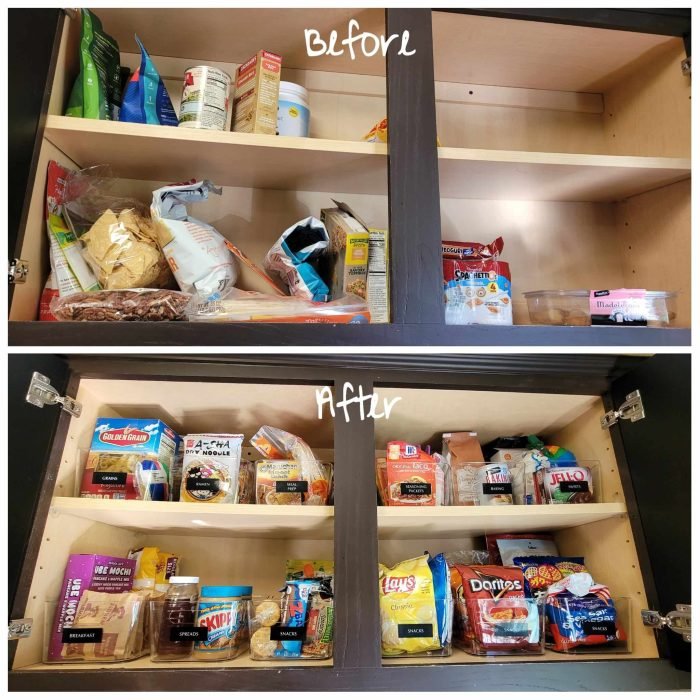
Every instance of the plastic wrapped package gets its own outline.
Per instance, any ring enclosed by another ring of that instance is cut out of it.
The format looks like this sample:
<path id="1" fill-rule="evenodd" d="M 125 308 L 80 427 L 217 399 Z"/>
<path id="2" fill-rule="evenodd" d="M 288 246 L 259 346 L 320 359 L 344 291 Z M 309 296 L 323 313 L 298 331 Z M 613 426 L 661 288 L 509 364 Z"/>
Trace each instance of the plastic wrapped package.
<path id="1" fill-rule="evenodd" d="M 154 227 L 145 204 L 136 200 L 119 196 L 114 193 L 116 182 L 108 166 L 99 165 L 76 172 L 68 172 L 66 177 L 64 210 L 66 219 L 74 236 L 80 240 L 83 255 L 102 289 L 166 288 L 174 286 L 174 281 L 167 262 L 159 247 Z"/>
<path id="2" fill-rule="evenodd" d="M 78 292 L 68 296 L 54 298 L 51 302 L 50 311 L 60 321 L 170 321 L 184 318 L 185 310 L 190 298 L 189 294 L 172 290 L 152 289 L 132 289 L 115 291 L 103 290 L 91 292 Z"/>
<path id="3" fill-rule="evenodd" d="M 200 322 L 257 322 L 280 323 L 369 323 L 370 315 L 366 302 L 358 297 L 350 296 L 328 303 L 313 302 L 297 297 L 284 297 L 267 295 L 256 292 L 246 292 L 233 288 L 219 298 L 210 300 L 201 295 L 194 296 L 187 310 L 188 320 Z"/>

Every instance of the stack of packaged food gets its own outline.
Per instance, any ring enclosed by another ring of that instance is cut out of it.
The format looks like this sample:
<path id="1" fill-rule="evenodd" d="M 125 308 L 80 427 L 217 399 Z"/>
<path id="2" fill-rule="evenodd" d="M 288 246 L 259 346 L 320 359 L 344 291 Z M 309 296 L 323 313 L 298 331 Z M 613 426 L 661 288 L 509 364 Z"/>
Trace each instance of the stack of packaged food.
<path id="1" fill-rule="evenodd" d="M 599 464 L 593 460 L 580 461 L 571 451 L 558 446 L 547 445 L 536 436 L 501 437 L 482 447 L 475 432 L 443 433 L 441 454 L 411 443 L 393 441 L 387 444 L 386 456 L 377 456 L 375 468 L 379 504 L 391 506 L 444 506 L 566 504 L 589 503 L 596 497 L 600 500 L 599 485 L 594 493 L 594 480 Z"/>
<path id="2" fill-rule="evenodd" d="M 119 500 L 179 501 L 199 504 L 228 503 L 279 505 L 326 505 L 332 502 L 333 463 L 317 461 L 311 449 L 301 438 L 278 428 L 263 425 L 249 442 L 264 458 L 254 461 L 242 459 L 243 434 L 198 433 L 180 436 L 162 421 L 155 419 L 105 418 L 97 419 L 80 486 L 80 497 Z"/>

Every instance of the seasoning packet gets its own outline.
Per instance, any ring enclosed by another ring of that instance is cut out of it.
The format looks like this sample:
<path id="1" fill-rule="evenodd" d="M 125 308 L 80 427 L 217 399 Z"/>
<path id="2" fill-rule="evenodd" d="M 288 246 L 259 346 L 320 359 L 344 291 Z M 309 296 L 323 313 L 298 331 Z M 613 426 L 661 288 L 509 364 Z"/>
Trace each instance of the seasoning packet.
<path id="1" fill-rule="evenodd" d="M 444 480 L 444 474 L 439 464 L 434 457 L 421 450 L 419 446 L 399 441 L 392 441 L 387 444 L 386 470 L 388 505 L 393 506 L 434 506 L 443 504 Z"/>

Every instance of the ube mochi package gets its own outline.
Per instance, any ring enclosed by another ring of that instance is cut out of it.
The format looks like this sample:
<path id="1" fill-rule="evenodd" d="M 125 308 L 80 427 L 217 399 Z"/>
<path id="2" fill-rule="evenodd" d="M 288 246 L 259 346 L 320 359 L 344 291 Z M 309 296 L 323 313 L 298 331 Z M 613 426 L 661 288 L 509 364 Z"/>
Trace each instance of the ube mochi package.
<path id="1" fill-rule="evenodd" d="M 140 40 L 135 36 L 136 41 L 141 51 L 141 66 L 135 70 L 125 88 L 123 93 L 119 120 L 125 122 L 142 123 L 177 127 L 179 123 L 170 98 L 159 74 L 149 55 Z"/>
<path id="2" fill-rule="evenodd" d="M 61 652 L 63 647 L 62 634 L 63 629 L 72 627 L 83 592 L 88 590 L 106 593 L 124 593 L 132 590 L 136 561 L 131 559 L 91 554 L 75 554 L 69 556 L 65 571 L 60 595 L 58 599 L 49 641 L 48 661 L 60 661 L 62 657 Z"/>

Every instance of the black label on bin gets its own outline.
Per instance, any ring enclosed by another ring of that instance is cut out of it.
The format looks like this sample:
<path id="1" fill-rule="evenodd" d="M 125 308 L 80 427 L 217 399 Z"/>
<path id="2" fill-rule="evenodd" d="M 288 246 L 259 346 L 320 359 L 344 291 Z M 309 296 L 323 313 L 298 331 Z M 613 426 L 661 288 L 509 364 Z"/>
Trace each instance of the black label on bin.
<path id="1" fill-rule="evenodd" d="M 299 494 L 308 492 L 308 481 L 283 481 L 276 481 L 275 484 L 276 492 L 281 493 L 293 493 L 291 494 L 299 493 Z"/>
<path id="2" fill-rule="evenodd" d="M 431 495 L 431 484 L 418 482 L 400 482 L 400 494 L 403 496 L 427 496 Z"/>
<path id="3" fill-rule="evenodd" d="M 270 639 L 273 641 L 305 641 L 306 637 L 306 626 L 294 627 L 284 626 L 279 624 L 272 625 L 270 629 Z"/>
<path id="4" fill-rule="evenodd" d="M 484 495 L 512 494 L 512 483 L 484 483 L 482 486 Z"/>
<path id="5" fill-rule="evenodd" d="M 530 635 L 532 631 L 527 625 L 504 624 L 502 625 L 494 625 L 491 634 L 496 637 L 525 637 Z"/>
<path id="6" fill-rule="evenodd" d="M 170 642 L 207 641 L 208 637 L 208 627 L 200 627 L 179 625 L 177 626 L 173 626 L 170 630 Z"/>
<path id="7" fill-rule="evenodd" d="M 398 624 L 398 638 L 433 638 L 433 624 Z"/>
<path id="8" fill-rule="evenodd" d="M 127 472 L 112 472 L 94 471 L 92 478 L 92 484 L 107 485 L 125 485 L 127 478 Z"/>
<path id="9" fill-rule="evenodd" d="M 65 644 L 88 643 L 102 643 L 103 629 L 101 628 L 64 628 L 62 631 L 62 643 Z"/>
<path id="10" fill-rule="evenodd" d="M 210 491 L 215 493 L 219 492 L 219 479 L 192 477 L 188 477 L 186 481 L 186 491 Z"/>
<path id="11" fill-rule="evenodd" d="M 588 481 L 561 481 L 559 484 L 559 488 L 562 493 L 568 493 L 589 492 L 589 486 Z"/>
<path id="12" fill-rule="evenodd" d="M 585 635 L 595 635 L 616 636 L 616 626 L 614 621 L 582 621 L 582 628 Z"/>

